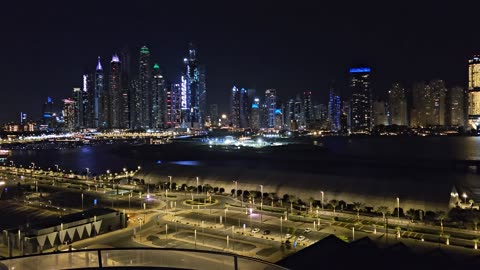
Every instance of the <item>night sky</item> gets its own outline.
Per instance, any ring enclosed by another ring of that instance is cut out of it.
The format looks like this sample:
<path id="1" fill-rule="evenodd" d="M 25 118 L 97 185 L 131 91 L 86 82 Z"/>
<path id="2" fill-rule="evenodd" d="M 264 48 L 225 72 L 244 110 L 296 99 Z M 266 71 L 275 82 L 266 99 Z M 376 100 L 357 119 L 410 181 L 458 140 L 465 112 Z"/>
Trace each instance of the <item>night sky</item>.
<path id="1" fill-rule="evenodd" d="M 466 62 L 472 53 L 480 53 L 480 5 L 470 1 L 455 5 L 441 4 L 437 1 L 397 1 L 397 5 L 389 1 L 355 1 L 356 5 L 348 1 L 289 1 L 283 5 L 276 1 L 206 1 L 98 1 L 11 1 L 2 4 L 0 14 L 1 36 L 0 51 L 1 105 L 0 122 L 18 120 L 19 111 L 25 111 L 33 121 L 39 118 L 43 103 L 49 95 L 58 103 L 63 98 L 71 96 L 72 88 L 81 86 L 81 74 L 86 68 L 94 69 L 98 55 L 105 57 L 104 68 L 108 68 L 111 55 L 127 45 L 132 49 L 132 59 L 137 59 L 139 48 L 145 44 L 150 48 L 154 61 L 158 62 L 169 78 L 178 80 L 188 42 L 193 41 L 198 47 L 198 57 L 207 67 L 208 103 L 218 103 L 222 111 L 228 110 L 229 91 L 233 85 L 257 89 L 257 93 L 269 88 L 276 88 L 284 100 L 306 90 L 312 91 L 316 102 L 326 102 L 329 82 L 335 80 L 344 97 L 350 93 L 345 88 L 348 67 L 352 65 L 370 65 L 373 70 L 374 91 L 381 96 L 395 80 L 411 87 L 413 81 L 440 78 L 446 80 L 448 86 L 466 84 Z M 135 64 L 131 69 L 137 71 Z"/>

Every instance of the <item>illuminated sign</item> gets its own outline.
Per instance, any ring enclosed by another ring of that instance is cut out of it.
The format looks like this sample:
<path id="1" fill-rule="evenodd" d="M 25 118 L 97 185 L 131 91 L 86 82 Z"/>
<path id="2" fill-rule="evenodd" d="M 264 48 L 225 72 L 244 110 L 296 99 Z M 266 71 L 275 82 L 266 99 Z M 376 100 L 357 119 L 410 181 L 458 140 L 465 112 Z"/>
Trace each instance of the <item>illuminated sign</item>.
<path id="1" fill-rule="evenodd" d="M 258 109 L 259 108 L 258 104 L 252 104 L 252 109 Z"/>
<path id="2" fill-rule="evenodd" d="M 275 109 L 275 114 L 282 114 L 281 109 Z"/>
<path id="3" fill-rule="evenodd" d="M 371 72 L 371 69 L 366 67 L 361 67 L 363 68 L 352 68 L 348 71 L 351 73 L 367 73 Z"/>
<path id="4" fill-rule="evenodd" d="M 187 109 L 187 83 L 184 75 L 183 77 L 182 75 L 181 80 L 181 109 Z"/>

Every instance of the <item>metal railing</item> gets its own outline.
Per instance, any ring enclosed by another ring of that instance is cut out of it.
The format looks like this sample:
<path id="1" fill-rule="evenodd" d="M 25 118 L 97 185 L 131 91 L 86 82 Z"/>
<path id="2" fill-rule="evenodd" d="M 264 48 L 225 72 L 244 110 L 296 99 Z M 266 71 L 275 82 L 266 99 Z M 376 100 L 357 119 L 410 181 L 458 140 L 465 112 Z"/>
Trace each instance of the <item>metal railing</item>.
<path id="1" fill-rule="evenodd" d="M 113 248 L 106 249 L 77 250 L 73 251 L 41 254 L 18 257 L 0 260 L 0 269 L 19 270 L 35 270 L 92 268 L 133 267 L 149 267 L 191 269 L 196 269 L 200 270 L 207 269 L 230 270 L 287 270 L 285 268 L 260 260 L 228 253 L 183 249 L 134 248 Z"/>

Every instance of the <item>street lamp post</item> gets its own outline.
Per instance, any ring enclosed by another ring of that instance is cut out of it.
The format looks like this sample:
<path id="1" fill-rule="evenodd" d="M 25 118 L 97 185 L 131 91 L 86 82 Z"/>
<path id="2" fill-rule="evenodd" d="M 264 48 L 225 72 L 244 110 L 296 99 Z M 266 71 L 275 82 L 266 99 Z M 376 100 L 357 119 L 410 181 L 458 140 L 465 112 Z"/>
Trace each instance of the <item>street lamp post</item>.
<path id="1" fill-rule="evenodd" d="M 260 185 L 261 191 L 261 200 L 260 207 L 261 205 L 261 210 L 263 210 L 263 185 Z"/>
<path id="2" fill-rule="evenodd" d="M 468 197 L 466 193 L 464 192 L 462 195 L 462 196 L 464 199 L 465 205 L 467 202 L 467 197 Z"/>
<path id="3" fill-rule="evenodd" d="M 57 164 L 53 165 L 56 167 L 57 173 L 59 170 L 59 165 Z"/>
<path id="4" fill-rule="evenodd" d="M 88 179 L 89 172 L 89 168 L 86 168 L 86 173 L 87 171 L 86 178 Z"/>
<path id="5" fill-rule="evenodd" d="M 225 208 L 224 213 L 225 211 L 225 227 L 227 224 L 227 214 L 228 208 Z"/>
<path id="6" fill-rule="evenodd" d="M 322 212 L 324 209 L 324 191 L 321 191 L 321 202 Z"/>
<path id="7" fill-rule="evenodd" d="M 280 221 L 281 235 L 281 241 L 283 238 L 283 218 L 284 217 L 280 216 Z"/>
<path id="8" fill-rule="evenodd" d="M 234 180 L 236 181 L 232 181 L 235 183 L 235 189 L 234 196 L 236 200 L 237 198 L 237 196 L 238 192 L 237 194 L 238 185 L 238 181 Z"/>
<path id="9" fill-rule="evenodd" d="M 84 209 L 84 195 L 82 191 L 81 196 L 82 208 L 82 212 Z"/>
<path id="10" fill-rule="evenodd" d="M 198 187 L 199 185 L 199 177 L 196 177 L 197 189 L 196 187 L 197 191 L 197 196 L 199 193 Z"/>
<path id="11" fill-rule="evenodd" d="M 396 198 L 397 204 L 397 217 L 400 222 L 400 212 L 399 201 L 399 197 Z"/>
<path id="12" fill-rule="evenodd" d="M 168 176 L 169 178 L 170 187 L 168 188 L 172 189 L 172 176 Z"/>

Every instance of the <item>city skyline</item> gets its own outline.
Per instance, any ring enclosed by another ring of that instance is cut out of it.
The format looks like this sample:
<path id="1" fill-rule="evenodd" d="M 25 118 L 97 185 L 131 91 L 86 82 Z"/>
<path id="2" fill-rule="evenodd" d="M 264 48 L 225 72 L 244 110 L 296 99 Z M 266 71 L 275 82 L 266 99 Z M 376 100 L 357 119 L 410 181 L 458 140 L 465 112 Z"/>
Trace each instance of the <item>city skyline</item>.
<path id="1" fill-rule="evenodd" d="M 4 79 L 4 87 L 12 92 L 9 102 L 3 102 L 4 113 L 0 119 L 5 122 L 17 119 L 20 111 L 25 112 L 30 116 L 39 115 L 42 107 L 37 104 L 50 95 L 57 101 L 67 97 L 73 87 L 82 87 L 77 74 L 88 68 L 99 54 L 104 60 L 116 53 L 121 54 L 122 49 L 128 44 L 132 53 L 145 44 L 153 51 L 154 58 L 169 77 L 175 80 L 182 68 L 181 58 L 189 41 L 193 41 L 201 50 L 201 59 L 208 68 L 209 104 L 219 104 L 219 111 L 228 112 L 229 89 L 235 84 L 260 90 L 277 89 L 279 96 L 289 97 L 304 91 L 312 91 L 314 100 L 327 103 L 330 81 L 336 81 L 341 96 L 350 94 L 347 86 L 348 68 L 361 63 L 371 67 L 375 75 L 372 79 L 373 92 L 385 94 L 391 84 L 398 81 L 408 88 L 414 81 L 441 79 L 447 82 L 448 86 L 466 86 L 466 61 L 479 50 L 480 39 L 468 34 L 472 28 L 468 9 L 439 4 L 430 6 L 426 3 L 416 5 L 412 12 L 408 3 L 389 8 L 379 5 L 377 10 L 385 10 L 385 14 L 369 10 L 375 3 L 358 6 L 358 12 L 343 11 L 333 3 L 322 7 L 309 2 L 291 9 L 275 4 L 275 10 L 271 9 L 271 1 L 253 6 L 247 2 L 232 9 L 220 3 L 175 5 L 165 3 L 164 10 L 182 10 L 186 15 L 184 20 L 171 21 L 172 15 L 150 16 L 158 5 L 147 2 L 130 10 L 121 5 L 101 4 L 70 7 L 59 5 L 52 7 L 40 5 L 38 11 L 46 10 L 49 17 L 40 17 L 31 10 L 23 12 L 20 8 L 12 6 L 10 15 L 2 19 L 18 22 L 15 26 L 6 30 L 6 38 L 13 41 L 3 44 L 5 63 L 0 66 Z M 115 14 L 122 14 L 135 24 L 120 21 L 113 32 L 104 27 Z M 440 18 L 450 12 L 464 14 L 446 22 Z M 167 29 L 158 39 L 158 28 L 154 27 L 158 23 Z M 20 82 L 18 71 L 32 79 Z M 249 20 L 236 21 L 235 17 L 240 17 L 249 14 Z M 91 16 L 92 20 L 74 21 L 86 15 Z M 21 50 L 19 54 L 5 54 L 9 50 Z M 362 27 L 355 26 L 357 21 L 362 21 Z M 325 25 L 332 19 L 336 24 Z M 409 17 L 407 21 L 399 19 Z M 194 22 L 196 27 L 190 27 Z"/>

